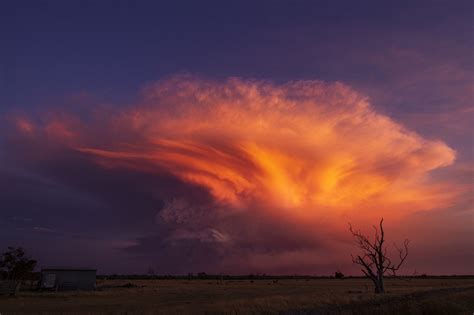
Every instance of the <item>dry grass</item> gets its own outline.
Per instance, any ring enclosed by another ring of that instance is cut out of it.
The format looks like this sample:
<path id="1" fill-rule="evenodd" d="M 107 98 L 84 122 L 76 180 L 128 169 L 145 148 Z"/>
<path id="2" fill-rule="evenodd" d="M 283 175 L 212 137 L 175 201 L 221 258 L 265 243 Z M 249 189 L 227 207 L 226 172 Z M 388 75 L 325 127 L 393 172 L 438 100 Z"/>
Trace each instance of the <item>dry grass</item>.
<path id="1" fill-rule="evenodd" d="M 304 314 L 303 310 L 319 310 L 318 314 L 446 314 L 473 314 L 474 308 L 474 290 L 439 290 L 445 288 L 474 288 L 474 279 L 427 279 L 399 280 L 392 279 L 387 282 L 387 293 L 384 297 L 373 294 L 371 284 L 365 279 L 346 279 L 280 280 L 276 283 L 270 280 L 241 281 L 191 280 L 107 280 L 98 282 L 99 290 L 94 292 L 23 292 L 17 297 L 0 297 L 0 311 L 1 315 L 30 313 L 41 314 L 276 314 L 290 310 L 298 310 L 287 314 Z M 136 287 L 121 287 L 131 281 Z"/>

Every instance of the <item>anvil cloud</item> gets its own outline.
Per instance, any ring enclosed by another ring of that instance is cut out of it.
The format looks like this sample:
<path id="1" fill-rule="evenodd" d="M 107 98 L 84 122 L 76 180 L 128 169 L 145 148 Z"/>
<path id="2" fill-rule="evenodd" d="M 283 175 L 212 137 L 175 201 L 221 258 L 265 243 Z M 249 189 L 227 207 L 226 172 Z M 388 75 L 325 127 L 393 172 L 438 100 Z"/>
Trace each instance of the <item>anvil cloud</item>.
<path id="1" fill-rule="evenodd" d="M 144 89 L 138 102 L 125 108 L 96 108 L 84 116 L 68 112 L 51 111 L 36 119 L 22 115 L 10 115 L 8 119 L 13 125 L 6 133 L 7 155 L 25 164 L 72 159 L 78 159 L 100 170 L 104 176 L 119 176 L 124 172 L 144 175 L 163 183 L 160 187 L 144 184 L 147 194 L 156 197 L 155 212 L 149 219 L 155 223 L 156 230 L 137 237 L 123 248 L 134 253 L 151 253 L 160 257 L 161 267 L 178 273 L 205 266 L 224 271 L 263 271 L 290 272 L 294 270 L 308 270 L 305 266 L 341 264 L 349 247 L 345 233 L 348 222 L 373 222 L 382 216 L 395 223 L 416 212 L 450 206 L 459 190 L 447 188 L 450 183 L 431 176 L 432 171 L 453 164 L 456 153 L 440 140 L 424 138 L 383 114 L 377 112 L 366 97 L 345 84 L 314 81 L 296 81 L 283 84 L 233 78 L 221 82 L 189 76 L 177 76 L 148 85 Z M 75 179 L 62 177 L 61 181 L 71 186 L 77 185 Z M 140 217 L 140 204 L 129 211 Z"/>

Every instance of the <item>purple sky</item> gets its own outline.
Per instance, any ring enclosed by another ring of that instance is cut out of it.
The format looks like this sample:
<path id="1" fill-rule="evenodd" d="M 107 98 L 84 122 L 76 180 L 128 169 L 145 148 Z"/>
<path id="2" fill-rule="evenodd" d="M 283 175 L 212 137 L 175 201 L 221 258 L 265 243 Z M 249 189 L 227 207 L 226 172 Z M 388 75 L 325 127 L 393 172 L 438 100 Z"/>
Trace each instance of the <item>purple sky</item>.
<path id="1" fill-rule="evenodd" d="M 327 274 L 339 269 L 348 273 L 358 273 L 350 263 L 351 242 L 347 227 L 348 220 L 365 229 L 385 215 L 388 233 L 396 242 L 408 236 L 413 243 L 405 273 L 474 274 L 473 163 L 473 33 L 473 5 L 471 1 L 365 1 L 361 2 L 339 1 L 181 1 L 160 3 L 155 1 L 17 1 L 0 4 L 0 205 L 0 247 L 23 246 L 44 265 L 98 266 L 100 273 L 144 273 L 152 266 L 158 273 L 218 272 L 233 273 L 286 273 Z M 304 224 L 299 213 L 311 214 Z"/>

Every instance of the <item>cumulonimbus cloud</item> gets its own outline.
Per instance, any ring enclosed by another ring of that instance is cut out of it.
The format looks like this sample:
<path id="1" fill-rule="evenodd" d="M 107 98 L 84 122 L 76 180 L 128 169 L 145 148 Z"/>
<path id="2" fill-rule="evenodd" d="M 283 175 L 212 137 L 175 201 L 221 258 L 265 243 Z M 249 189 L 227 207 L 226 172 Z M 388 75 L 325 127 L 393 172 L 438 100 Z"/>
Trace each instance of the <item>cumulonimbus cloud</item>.
<path id="1" fill-rule="evenodd" d="M 340 83 L 331 84 L 315 81 L 300 81 L 277 85 L 264 82 L 230 79 L 224 82 L 208 81 L 190 77 L 176 77 L 148 86 L 143 93 L 144 97 L 140 104 L 105 115 L 100 119 L 85 122 L 69 114 L 51 117 L 42 125 L 36 126 L 25 118 L 16 119 L 18 129 L 27 134 L 38 132 L 42 136 L 87 154 L 105 167 L 122 167 L 148 172 L 167 172 L 188 183 L 206 188 L 217 203 L 238 208 L 247 208 L 254 204 L 270 206 L 308 214 L 326 209 L 356 209 L 362 202 L 375 201 L 390 204 L 424 201 L 429 208 L 429 200 L 439 203 L 440 193 L 436 184 L 426 180 L 429 171 L 451 164 L 455 157 L 454 151 L 442 142 L 425 139 L 383 115 L 376 113 L 364 96 Z"/>
<path id="2" fill-rule="evenodd" d="M 186 196 L 171 195 L 156 218 L 176 227 L 176 232 L 169 238 L 173 240 L 190 238 L 194 235 L 209 242 L 214 239 L 221 244 L 233 244 L 238 233 L 225 224 L 220 224 L 228 214 L 259 212 L 292 220 L 315 222 L 322 219 L 329 223 L 345 215 L 358 217 L 401 216 L 417 210 L 427 210 L 447 204 L 453 199 L 453 194 L 448 192 L 444 183 L 433 180 L 430 176 L 431 171 L 452 164 L 456 153 L 443 142 L 424 138 L 384 115 L 376 112 L 365 96 L 341 83 L 330 84 L 317 81 L 298 81 L 281 84 L 239 79 L 229 79 L 221 82 L 186 76 L 178 76 L 149 85 L 145 88 L 139 103 L 128 107 L 93 113 L 87 119 L 68 113 L 51 116 L 39 123 L 25 117 L 15 117 L 16 129 L 15 137 L 34 138 L 36 142 L 47 142 L 49 147 L 62 147 L 67 148 L 109 170 L 120 169 L 173 176 L 186 184 L 199 187 L 208 192 L 211 202 L 204 205 L 196 205 Z"/>

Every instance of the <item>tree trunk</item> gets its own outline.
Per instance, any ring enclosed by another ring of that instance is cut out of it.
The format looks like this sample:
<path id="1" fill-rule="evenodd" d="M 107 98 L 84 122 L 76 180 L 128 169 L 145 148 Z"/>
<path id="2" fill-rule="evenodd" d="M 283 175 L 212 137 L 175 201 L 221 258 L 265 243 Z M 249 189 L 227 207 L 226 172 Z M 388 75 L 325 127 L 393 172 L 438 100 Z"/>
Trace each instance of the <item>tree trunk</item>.
<path id="1" fill-rule="evenodd" d="M 374 292 L 377 293 L 381 293 L 380 290 L 378 278 L 375 276 L 373 277 L 371 277 L 371 279 L 374 285 Z"/>
<path id="2" fill-rule="evenodd" d="M 384 281 L 383 274 L 378 274 L 375 280 L 374 279 L 375 289 L 375 293 L 380 294 L 385 292 L 384 287 Z"/>

